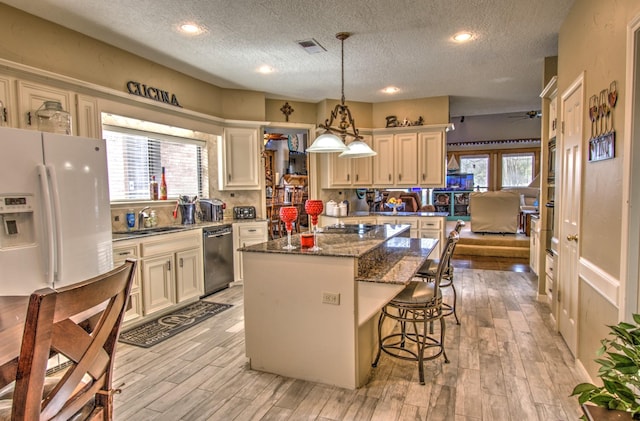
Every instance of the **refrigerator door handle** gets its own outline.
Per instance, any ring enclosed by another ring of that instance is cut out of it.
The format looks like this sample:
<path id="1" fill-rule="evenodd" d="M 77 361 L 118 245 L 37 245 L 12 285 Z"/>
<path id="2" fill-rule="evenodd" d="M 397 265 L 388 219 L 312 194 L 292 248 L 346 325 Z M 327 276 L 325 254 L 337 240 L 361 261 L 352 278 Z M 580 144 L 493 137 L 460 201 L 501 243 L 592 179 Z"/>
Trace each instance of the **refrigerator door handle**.
<path id="1" fill-rule="evenodd" d="M 44 218 L 45 226 L 47 249 L 47 260 L 46 264 L 47 270 L 47 282 L 49 286 L 53 286 L 54 274 L 54 248 L 55 250 L 53 227 L 53 216 L 51 206 L 51 200 L 46 167 L 40 163 L 37 167 L 43 199 Z"/>
<path id="2" fill-rule="evenodd" d="M 62 218 L 57 178 L 54 166 L 50 165 L 47 165 L 47 172 L 50 180 L 50 184 L 53 207 L 53 211 L 55 226 L 54 233 L 55 231 L 55 248 L 56 262 L 54 282 L 54 289 L 55 287 L 55 281 L 63 278 L 63 248 L 62 227 L 61 220 Z"/>

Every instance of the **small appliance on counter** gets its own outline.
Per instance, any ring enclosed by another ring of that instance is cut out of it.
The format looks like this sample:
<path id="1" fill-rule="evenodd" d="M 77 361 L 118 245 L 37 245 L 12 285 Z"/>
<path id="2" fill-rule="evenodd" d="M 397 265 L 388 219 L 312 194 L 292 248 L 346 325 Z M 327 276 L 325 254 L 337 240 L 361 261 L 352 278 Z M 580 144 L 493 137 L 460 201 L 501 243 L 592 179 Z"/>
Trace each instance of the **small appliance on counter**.
<path id="1" fill-rule="evenodd" d="M 254 206 L 237 206 L 233 208 L 234 219 L 255 219 L 256 217 L 256 210 Z"/>
<path id="2" fill-rule="evenodd" d="M 199 199 L 200 208 L 202 213 L 202 222 L 219 222 L 223 221 L 223 216 L 225 204 L 222 200 L 218 199 Z"/>

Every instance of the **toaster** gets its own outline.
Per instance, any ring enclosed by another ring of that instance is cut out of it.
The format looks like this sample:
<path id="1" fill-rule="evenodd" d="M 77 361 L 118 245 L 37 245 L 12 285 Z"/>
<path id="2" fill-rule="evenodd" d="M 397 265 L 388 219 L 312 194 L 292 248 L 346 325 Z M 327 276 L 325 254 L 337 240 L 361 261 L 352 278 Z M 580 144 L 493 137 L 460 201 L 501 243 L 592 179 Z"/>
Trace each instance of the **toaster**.
<path id="1" fill-rule="evenodd" d="M 256 211 L 254 206 L 237 206 L 233 208 L 234 219 L 255 219 L 256 217 Z"/>

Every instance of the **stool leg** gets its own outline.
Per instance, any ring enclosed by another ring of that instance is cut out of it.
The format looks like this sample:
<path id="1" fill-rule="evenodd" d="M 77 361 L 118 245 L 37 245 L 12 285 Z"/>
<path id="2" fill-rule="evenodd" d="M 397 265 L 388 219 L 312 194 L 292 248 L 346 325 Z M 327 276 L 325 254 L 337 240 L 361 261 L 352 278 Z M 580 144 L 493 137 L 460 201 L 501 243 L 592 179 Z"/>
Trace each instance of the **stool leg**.
<path id="1" fill-rule="evenodd" d="M 440 321 L 441 328 L 440 343 L 445 363 L 449 363 L 450 362 L 446 354 L 445 347 L 445 334 L 446 324 L 443 316 L 442 318 L 441 316 Z"/>
<path id="2" fill-rule="evenodd" d="M 427 328 L 427 320 L 426 313 L 424 317 L 423 328 L 423 333 L 422 344 L 418 343 L 418 363 L 419 377 L 419 381 L 421 385 L 425 385 L 424 374 L 424 352 L 426 348 Z M 416 336 L 417 334 L 417 329 L 414 322 L 414 327 L 416 330 Z"/>
<path id="3" fill-rule="evenodd" d="M 457 299 L 457 293 L 455 287 L 455 286 L 452 281 L 451 286 L 453 293 L 453 305 L 452 307 L 455 319 L 456 319 L 456 324 L 459 325 L 461 324 L 457 315 L 456 307 Z"/>
<path id="4" fill-rule="evenodd" d="M 382 339 L 382 326 L 385 316 L 385 308 L 383 308 L 381 312 L 378 324 L 378 343 L 379 343 L 376 357 L 373 363 L 372 362 L 372 367 L 377 367 L 381 354 L 383 342 L 382 344 L 383 337 Z"/>

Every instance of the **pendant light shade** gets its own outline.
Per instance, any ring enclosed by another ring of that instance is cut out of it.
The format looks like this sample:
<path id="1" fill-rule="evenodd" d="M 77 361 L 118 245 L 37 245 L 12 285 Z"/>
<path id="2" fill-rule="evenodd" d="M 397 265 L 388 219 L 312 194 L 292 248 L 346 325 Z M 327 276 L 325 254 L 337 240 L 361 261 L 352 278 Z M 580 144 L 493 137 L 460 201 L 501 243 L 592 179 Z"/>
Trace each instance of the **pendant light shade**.
<path id="1" fill-rule="evenodd" d="M 359 140 L 355 140 L 347 145 L 347 149 L 338 156 L 344 158 L 357 158 L 372 157 L 378 154 L 370 148 L 365 142 Z"/>
<path id="2" fill-rule="evenodd" d="M 329 118 L 322 124 L 318 126 L 326 130 L 324 134 L 320 135 L 306 151 L 311 153 L 320 152 L 328 153 L 333 152 L 342 152 L 340 157 L 351 158 L 359 158 L 377 155 L 367 144 L 361 141 L 361 137 L 348 107 L 345 103 L 344 86 L 344 40 L 350 36 L 350 33 L 345 32 L 341 32 L 335 35 L 341 42 L 341 81 L 342 87 L 340 103 L 336 105 Z M 354 139 L 347 147 L 346 142 L 347 135 Z M 334 120 L 336 120 L 336 124 L 334 126 Z"/>
<path id="3" fill-rule="evenodd" d="M 337 136 L 329 132 L 325 132 L 316 138 L 313 143 L 310 147 L 306 149 L 306 152 L 317 153 L 343 152 L 348 149 L 342 140 Z"/>

